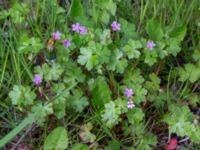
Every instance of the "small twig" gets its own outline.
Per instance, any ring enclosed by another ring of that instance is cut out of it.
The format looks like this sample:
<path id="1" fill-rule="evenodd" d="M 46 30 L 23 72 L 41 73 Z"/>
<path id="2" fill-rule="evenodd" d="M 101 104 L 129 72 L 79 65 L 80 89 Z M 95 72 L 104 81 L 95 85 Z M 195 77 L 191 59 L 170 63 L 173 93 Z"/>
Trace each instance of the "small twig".
<path id="1" fill-rule="evenodd" d="M 163 63 L 163 61 L 161 61 L 158 65 L 157 69 L 156 70 L 156 74 L 158 77 L 159 71 L 160 73 L 161 66 Z"/>
<path id="2" fill-rule="evenodd" d="M 179 143 L 185 142 L 185 141 L 189 140 L 189 137 L 187 137 L 183 139 L 178 142 Z"/>
<path id="3" fill-rule="evenodd" d="M 194 86 L 192 90 L 193 93 L 199 86 L 200 82 L 197 82 Z"/>
<path id="4" fill-rule="evenodd" d="M 27 134 L 28 136 L 28 133 L 36 126 L 33 124 L 29 126 L 26 131 L 20 138 L 16 144 L 15 144 L 11 150 L 16 150 L 16 149 L 19 145 L 24 139 L 26 136 Z"/>

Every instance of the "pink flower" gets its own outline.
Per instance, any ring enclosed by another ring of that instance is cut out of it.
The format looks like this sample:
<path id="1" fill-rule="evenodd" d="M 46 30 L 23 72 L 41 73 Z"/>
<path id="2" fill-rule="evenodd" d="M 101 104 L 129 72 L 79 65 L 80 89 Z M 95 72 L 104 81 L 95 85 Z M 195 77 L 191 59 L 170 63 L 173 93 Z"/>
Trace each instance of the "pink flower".
<path id="1" fill-rule="evenodd" d="M 35 85 L 40 85 L 38 84 L 42 83 L 42 76 L 38 74 L 37 73 L 34 77 L 33 82 Z"/>
<path id="2" fill-rule="evenodd" d="M 86 34 L 88 31 L 86 27 L 84 26 L 80 26 L 79 29 L 79 33 L 82 35 Z"/>
<path id="3" fill-rule="evenodd" d="M 53 36 L 54 40 L 60 40 L 61 36 L 61 33 L 58 31 L 57 31 L 53 33 Z"/>
<path id="4" fill-rule="evenodd" d="M 124 93 L 127 97 L 131 97 L 133 94 L 133 90 L 128 88 L 126 88 Z"/>
<path id="5" fill-rule="evenodd" d="M 67 49 L 71 44 L 71 41 L 69 40 L 65 40 L 64 39 L 63 44 Z"/>
<path id="6" fill-rule="evenodd" d="M 149 40 L 147 43 L 147 48 L 152 49 L 157 45 L 155 44 L 154 41 Z"/>
<path id="7" fill-rule="evenodd" d="M 79 33 L 80 25 L 79 23 L 75 23 L 77 24 L 72 24 L 72 31 L 76 31 L 75 32 Z"/>
<path id="8" fill-rule="evenodd" d="M 113 31 L 118 31 L 122 28 L 119 27 L 121 26 L 119 22 L 118 24 L 115 20 L 111 25 Z"/>
<path id="9" fill-rule="evenodd" d="M 134 106 L 135 108 L 135 106 L 132 100 L 129 100 L 127 104 L 127 108 L 132 109 Z"/>

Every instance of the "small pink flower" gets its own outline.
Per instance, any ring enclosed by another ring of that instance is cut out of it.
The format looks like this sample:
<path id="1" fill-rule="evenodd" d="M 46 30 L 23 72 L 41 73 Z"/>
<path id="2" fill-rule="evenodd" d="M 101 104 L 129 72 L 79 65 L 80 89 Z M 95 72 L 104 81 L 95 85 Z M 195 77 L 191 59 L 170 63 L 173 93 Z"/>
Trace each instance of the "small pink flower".
<path id="1" fill-rule="evenodd" d="M 88 31 L 86 27 L 84 26 L 80 26 L 79 29 L 79 33 L 82 35 L 86 34 Z"/>
<path id="2" fill-rule="evenodd" d="M 71 44 L 71 41 L 69 40 L 65 40 L 64 39 L 63 44 L 67 49 Z"/>
<path id="3" fill-rule="evenodd" d="M 157 45 L 155 44 L 154 41 L 149 40 L 147 43 L 147 48 L 152 49 Z"/>
<path id="4" fill-rule="evenodd" d="M 135 108 L 135 106 L 132 100 L 129 100 L 127 104 L 127 108 L 132 109 L 134 106 Z"/>
<path id="5" fill-rule="evenodd" d="M 118 31 L 122 28 L 119 26 L 121 26 L 119 22 L 118 24 L 115 20 L 111 25 L 113 31 Z"/>
<path id="6" fill-rule="evenodd" d="M 53 33 L 53 36 L 54 40 L 60 40 L 61 36 L 61 33 L 58 31 L 57 31 Z"/>
<path id="7" fill-rule="evenodd" d="M 40 85 L 38 84 L 42 83 L 42 76 L 38 74 L 37 73 L 34 77 L 33 82 L 35 85 Z"/>
<path id="8" fill-rule="evenodd" d="M 133 94 L 133 90 L 128 88 L 126 88 L 124 93 L 127 97 L 131 97 Z"/>
<path id="9" fill-rule="evenodd" d="M 75 32 L 79 33 L 80 24 L 78 23 L 74 23 L 76 24 L 72 24 L 72 31 L 76 31 Z"/>

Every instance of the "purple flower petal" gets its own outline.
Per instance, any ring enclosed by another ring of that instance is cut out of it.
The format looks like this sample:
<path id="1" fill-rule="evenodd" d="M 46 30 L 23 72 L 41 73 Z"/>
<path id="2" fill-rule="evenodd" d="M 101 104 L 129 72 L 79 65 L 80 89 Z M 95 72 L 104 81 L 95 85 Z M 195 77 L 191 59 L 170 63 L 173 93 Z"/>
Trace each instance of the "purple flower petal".
<path id="1" fill-rule="evenodd" d="M 42 83 L 42 76 L 38 74 L 37 73 L 34 77 L 33 82 L 35 85 L 40 85 L 38 84 Z"/>
<path id="2" fill-rule="evenodd" d="M 121 26 L 119 22 L 118 24 L 115 20 L 111 25 L 113 31 L 118 31 L 122 28 L 119 26 Z"/>
<path id="3" fill-rule="evenodd" d="M 79 29 L 81 35 L 83 35 L 87 33 L 88 31 L 86 27 L 84 26 L 80 26 Z"/>
<path id="4" fill-rule="evenodd" d="M 61 36 L 61 33 L 58 31 L 57 31 L 53 33 L 53 36 L 54 40 L 60 40 Z"/>
<path id="5" fill-rule="evenodd" d="M 127 104 L 127 108 L 132 109 L 134 106 L 135 108 L 135 106 L 132 100 L 129 100 Z"/>
<path id="6" fill-rule="evenodd" d="M 155 44 L 154 41 L 149 40 L 147 43 L 147 48 L 152 49 L 157 45 Z"/>
<path id="7" fill-rule="evenodd" d="M 78 23 L 74 23 L 76 24 L 72 24 L 72 31 L 79 33 L 80 24 Z"/>
<path id="8" fill-rule="evenodd" d="M 126 88 L 124 93 L 127 97 L 131 97 L 133 94 L 133 90 L 128 88 Z"/>
<path id="9" fill-rule="evenodd" d="M 67 49 L 71 44 L 71 41 L 69 40 L 65 40 L 64 39 L 63 44 Z"/>

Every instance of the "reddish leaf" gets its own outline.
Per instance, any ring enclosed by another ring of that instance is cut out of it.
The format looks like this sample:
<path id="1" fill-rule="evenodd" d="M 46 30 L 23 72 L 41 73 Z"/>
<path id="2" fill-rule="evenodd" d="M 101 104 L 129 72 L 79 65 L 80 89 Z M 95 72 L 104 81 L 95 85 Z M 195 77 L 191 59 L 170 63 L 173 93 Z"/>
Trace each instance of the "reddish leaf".
<path id="1" fill-rule="evenodd" d="M 165 150 L 175 150 L 177 146 L 177 139 L 176 138 L 172 138 L 170 141 L 170 143 L 166 146 Z"/>

